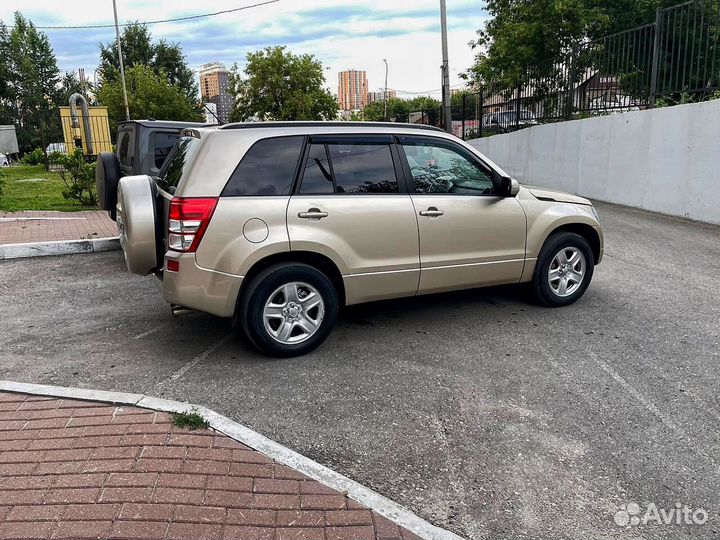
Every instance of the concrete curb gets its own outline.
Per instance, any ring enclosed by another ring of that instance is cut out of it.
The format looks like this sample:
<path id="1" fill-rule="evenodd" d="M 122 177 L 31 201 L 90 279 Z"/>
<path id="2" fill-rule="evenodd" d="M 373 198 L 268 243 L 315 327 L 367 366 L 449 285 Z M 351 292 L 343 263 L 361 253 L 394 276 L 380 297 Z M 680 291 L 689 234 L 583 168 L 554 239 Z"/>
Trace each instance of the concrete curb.
<path id="1" fill-rule="evenodd" d="M 0 260 L 32 257 L 86 253 L 93 253 L 120 250 L 119 237 L 108 237 L 92 239 L 25 243 L 0 245 Z"/>
<path id="2" fill-rule="evenodd" d="M 35 384 L 0 380 L 0 391 L 105 402 L 114 404 L 127 405 L 168 412 L 196 412 L 207 420 L 212 428 L 325 485 L 340 492 L 346 493 L 348 497 L 362 504 L 400 526 L 407 529 L 426 540 L 463 540 L 454 533 L 431 524 L 402 506 L 351 479 L 324 466 L 208 408 L 187 403 L 137 394 Z"/>

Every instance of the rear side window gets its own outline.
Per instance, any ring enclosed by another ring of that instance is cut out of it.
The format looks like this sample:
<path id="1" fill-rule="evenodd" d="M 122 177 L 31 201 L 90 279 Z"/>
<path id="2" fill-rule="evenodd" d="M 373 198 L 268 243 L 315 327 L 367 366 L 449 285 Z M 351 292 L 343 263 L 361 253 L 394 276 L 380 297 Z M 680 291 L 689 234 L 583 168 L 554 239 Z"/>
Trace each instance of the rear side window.
<path id="1" fill-rule="evenodd" d="M 300 193 L 315 194 L 334 193 L 334 184 L 327 154 L 326 144 L 312 144 L 310 147 L 304 169 L 301 189 Z"/>
<path id="2" fill-rule="evenodd" d="M 348 143 L 330 142 L 328 143 L 315 143 L 311 146 L 303 173 L 303 178 L 299 193 L 306 194 L 335 193 L 339 194 L 366 193 L 398 193 L 398 184 L 389 143 Z"/>
<path id="3" fill-rule="evenodd" d="M 398 187 L 389 144 L 329 144 L 328 148 L 336 185 L 335 189 L 336 193 L 398 193 Z"/>
<path id="4" fill-rule="evenodd" d="M 194 154 L 200 143 L 199 139 L 192 137 L 181 137 L 171 150 L 158 175 L 157 184 L 160 188 L 173 194 L 182 176 L 184 169 Z"/>
<path id="5" fill-rule="evenodd" d="M 159 132 L 153 133 L 154 160 L 155 166 L 157 169 L 161 168 L 171 149 L 179 137 L 179 133 Z"/>
<path id="6" fill-rule="evenodd" d="M 289 195 L 301 153 L 304 136 L 290 136 L 265 139 L 256 142 L 248 151 L 242 159 L 233 173 L 223 191 L 221 196 L 258 196 Z"/>
<path id="7" fill-rule="evenodd" d="M 127 166 L 131 166 L 130 160 L 132 153 L 130 147 L 130 143 L 131 135 L 129 131 L 122 131 L 119 133 L 118 152 L 119 156 L 119 160 L 121 164 Z"/>

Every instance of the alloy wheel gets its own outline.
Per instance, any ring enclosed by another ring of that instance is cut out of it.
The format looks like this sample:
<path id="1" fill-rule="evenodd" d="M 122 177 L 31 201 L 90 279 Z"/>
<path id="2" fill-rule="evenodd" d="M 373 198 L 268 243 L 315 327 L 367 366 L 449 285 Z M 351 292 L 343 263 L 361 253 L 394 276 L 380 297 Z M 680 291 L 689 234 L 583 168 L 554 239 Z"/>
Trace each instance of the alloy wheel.
<path id="1" fill-rule="evenodd" d="M 270 295 L 263 309 L 263 320 L 266 331 L 273 339 L 282 344 L 292 345 L 304 342 L 315 334 L 321 326 L 325 312 L 325 305 L 321 295 L 315 287 L 303 282 L 290 282 L 279 287 Z"/>
<path id="2" fill-rule="evenodd" d="M 565 247 L 558 252 L 552 259 L 548 273 L 548 283 L 553 293 L 559 297 L 568 297 L 575 293 L 584 280 L 586 268 L 586 260 L 581 250 L 575 247 Z"/>

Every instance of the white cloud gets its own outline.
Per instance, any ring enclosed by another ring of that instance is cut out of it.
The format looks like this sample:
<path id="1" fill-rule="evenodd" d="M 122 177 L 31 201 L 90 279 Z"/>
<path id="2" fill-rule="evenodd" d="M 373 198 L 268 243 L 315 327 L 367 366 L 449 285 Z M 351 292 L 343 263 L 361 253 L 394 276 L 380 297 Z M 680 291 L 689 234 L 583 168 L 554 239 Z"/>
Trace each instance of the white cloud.
<path id="1" fill-rule="evenodd" d="M 230 64 L 235 61 L 242 65 L 246 53 L 265 46 L 285 44 L 291 51 L 314 54 L 330 69 L 326 72 L 328 86 L 335 90 L 338 71 L 348 68 L 367 70 L 370 89 L 381 88 L 384 80 L 384 57 L 390 65 L 388 83 L 390 88 L 414 92 L 440 89 L 440 63 L 439 0 L 280 0 L 276 3 L 212 18 L 184 22 L 153 25 L 151 31 L 155 37 L 181 43 L 190 65 L 194 68 L 207 61 L 220 60 Z M 113 22 L 112 4 L 110 0 L 72 0 L 59 9 L 56 0 L 0 1 L 0 19 L 11 24 L 13 11 L 19 10 L 38 25 L 77 25 Z M 451 85 L 462 83 L 458 75 L 471 65 L 474 55 L 468 44 L 487 17 L 483 2 L 476 0 L 448 0 L 449 40 Z M 195 0 L 117 0 L 120 21 L 165 19 L 233 8 L 254 3 L 259 0 L 216 0 L 200 3 Z M 83 66 L 91 74 L 98 62 L 98 41 L 109 42 L 115 37 L 112 29 L 94 30 L 47 30 L 62 69 L 73 70 Z"/>

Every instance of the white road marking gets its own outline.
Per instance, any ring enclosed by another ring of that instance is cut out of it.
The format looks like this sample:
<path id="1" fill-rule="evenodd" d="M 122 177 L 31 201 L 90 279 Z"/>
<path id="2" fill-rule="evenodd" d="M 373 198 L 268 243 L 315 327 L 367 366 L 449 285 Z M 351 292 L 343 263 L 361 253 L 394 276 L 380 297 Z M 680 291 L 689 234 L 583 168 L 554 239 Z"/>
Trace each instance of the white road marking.
<path id="1" fill-rule="evenodd" d="M 160 387 L 169 382 L 175 381 L 181 377 L 200 362 L 207 358 L 211 354 L 221 347 L 230 339 L 231 335 L 227 335 L 217 342 L 209 347 L 190 361 L 169 377 L 158 384 L 157 387 Z"/>
<path id="2" fill-rule="evenodd" d="M 589 357 L 602 369 L 607 373 L 623 388 L 634 398 L 661 421 L 661 423 L 672 430 L 676 431 L 692 450 L 705 458 L 715 466 L 718 466 L 718 460 L 701 449 L 692 444 L 692 438 L 688 436 L 687 432 L 682 428 L 672 419 L 667 415 L 661 412 L 659 408 L 646 398 L 616 371 L 609 365 L 597 357 L 596 353 L 587 350 Z"/>
<path id="3" fill-rule="evenodd" d="M 661 412 L 656 405 L 651 402 L 636 389 L 616 371 L 612 367 L 602 360 L 598 358 L 594 352 L 588 350 L 588 354 L 596 364 L 613 378 L 624 389 L 650 412 L 657 417 L 665 426 L 677 431 L 685 438 L 685 433 L 671 418 Z"/>
<path id="4" fill-rule="evenodd" d="M 169 323 L 165 322 L 156 327 L 141 333 L 133 337 L 133 339 L 137 339 L 135 340 L 141 339 L 150 335 L 166 327 Z"/>

